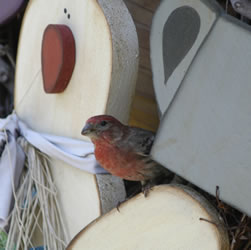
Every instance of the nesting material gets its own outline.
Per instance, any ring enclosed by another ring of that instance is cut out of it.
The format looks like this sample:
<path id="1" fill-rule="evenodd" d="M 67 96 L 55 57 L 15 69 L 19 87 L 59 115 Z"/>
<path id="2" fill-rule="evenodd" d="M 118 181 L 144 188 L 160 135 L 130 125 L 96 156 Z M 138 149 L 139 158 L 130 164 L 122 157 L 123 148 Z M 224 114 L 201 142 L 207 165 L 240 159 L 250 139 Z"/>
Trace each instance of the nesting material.
<path id="1" fill-rule="evenodd" d="M 14 207 L 11 213 L 10 227 L 8 231 L 8 238 L 4 249 L 25 249 L 34 248 L 37 244 L 37 239 L 40 237 L 34 237 L 38 232 L 43 233 L 43 245 L 50 249 L 54 249 L 61 250 L 65 249 L 68 239 L 65 225 L 64 225 L 60 206 L 58 202 L 57 191 L 50 172 L 48 160 L 46 156 L 28 143 L 25 139 L 20 137 L 19 142 L 26 155 L 26 171 L 24 171 L 20 181 L 20 185 L 18 191 L 14 195 L 15 200 Z"/>
<path id="2" fill-rule="evenodd" d="M 119 208 L 119 212 L 116 208 L 105 215 L 95 220 L 74 237 L 66 250 L 93 249 L 110 249 L 142 249 L 146 250 L 150 249 L 195 250 L 217 250 L 229 249 L 229 243 L 227 233 L 216 211 L 206 199 L 191 189 L 180 185 L 163 185 L 154 187 L 146 199 L 142 193 L 122 204 Z"/>

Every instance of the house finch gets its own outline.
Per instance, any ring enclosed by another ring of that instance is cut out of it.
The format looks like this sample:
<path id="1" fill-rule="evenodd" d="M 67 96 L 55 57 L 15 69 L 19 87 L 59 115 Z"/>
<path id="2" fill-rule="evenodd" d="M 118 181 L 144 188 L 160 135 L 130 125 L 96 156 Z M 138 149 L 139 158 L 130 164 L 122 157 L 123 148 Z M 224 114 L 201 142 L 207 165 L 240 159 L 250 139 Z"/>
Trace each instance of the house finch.
<path id="1" fill-rule="evenodd" d="M 124 125 L 112 116 L 104 115 L 98 115 L 100 116 L 95 116 L 88 119 L 85 126 L 82 131 L 82 135 L 88 136 L 91 139 L 95 146 L 95 157 L 102 167 L 113 175 L 120 177 L 126 180 L 139 181 L 142 183 L 142 189 L 145 195 L 150 187 L 153 180 L 160 176 L 160 175 L 170 173 L 168 170 L 151 159 L 149 155 L 155 136 L 153 132 L 139 128 L 127 126 Z"/>

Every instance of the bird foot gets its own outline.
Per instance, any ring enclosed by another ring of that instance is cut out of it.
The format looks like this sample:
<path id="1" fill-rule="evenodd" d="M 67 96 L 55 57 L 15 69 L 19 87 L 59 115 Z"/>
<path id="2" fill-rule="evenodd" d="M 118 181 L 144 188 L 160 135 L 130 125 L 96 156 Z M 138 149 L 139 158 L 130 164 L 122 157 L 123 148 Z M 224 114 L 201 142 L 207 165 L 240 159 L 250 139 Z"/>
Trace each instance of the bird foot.
<path id="1" fill-rule="evenodd" d="M 151 191 L 154 185 L 154 183 L 153 183 L 149 181 L 150 182 L 145 183 L 147 184 L 142 185 L 142 193 L 143 193 L 145 197 L 147 197 L 150 191 L 150 189 Z"/>
<path id="2" fill-rule="evenodd" d="M 117 211 L 120 212 L 119 208 L 121 204 L 125 202 L 126 200 L 122 201 L 123 202 L 119 201 L 116 206 Z"/>
<path id="3" fill-rule="evenodd" d="M 117 211 L 120 212 L 120 209 L 119 209 L 122 204 L 130 199 L 130 198 L 131 197 L 127 198 L 123 201 L 119 201 L 116 206 Z"/>
<path id="4" fill-rule="evenodd" d="M 133 197 L 138 193 L 139 193 L 139 190 L 136 189 L 131 195 L 126 198 L 125 199 L 124 201 L 120 201 L 118 202 L 116 207 L 118 212 L 120 212 L 119 208 L 121 204 L 122 204 L 127 201 Z"/>

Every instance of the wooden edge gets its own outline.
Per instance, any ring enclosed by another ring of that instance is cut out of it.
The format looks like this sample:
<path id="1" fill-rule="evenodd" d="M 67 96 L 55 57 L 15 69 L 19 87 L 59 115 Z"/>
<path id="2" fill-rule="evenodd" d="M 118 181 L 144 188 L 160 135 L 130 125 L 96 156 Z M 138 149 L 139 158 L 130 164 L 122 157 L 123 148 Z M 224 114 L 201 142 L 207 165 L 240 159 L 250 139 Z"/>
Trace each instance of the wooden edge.
<path id="1" fill-rule="evenodd" d="M 18 60 L 19 54 L 19 49 L 18 49 L 20 46 L 20 38 L 23 31 L 23 24 L 27 14 L 29 12 L 29 8 L 30 8 L 33 2 L 34 1 L 29 1 L 27 5 L 23 16 L 20 30 L 19 35 L 19 37 L 17 45 L 17 49 L 16 62 L 20 61 Z M 16 99 L 16 90 L 17 82 L 16 84 L 17 78 L 16 76 L 17 72 L 17 68 L 16 70 L 15 68 L 14 79 L 14 96 L 13 100 L 14 104 L 14 111 L 16 108 L 16 104 L 17 106 Z M 18 67 L 18 63 L 16 66 L 16 68 Z"/>
<path id="2" fill-rule="evenodd" d="M 156 186 L 151 189 L 146 199 L 151 199 L 151 193 L 160 191 L 167 191 L 170 189 L 174 189 L 179 192 L 196 202 L 201 208 L 213 218 L 216 220 L 211 223 L 215 224 L 215 225 L 219 231 L 221 237 L 220 240 L 222 242 L 221 249 L 224 250 L 228 250 L 229 246 L 228 235 L 222 220 L 219 215 L 216 209 L 200 194 L 191 188 L 183 185 L 177 184 L 165 184 Z M 124 209 L 128 203 L 145 197 L 143 193 L 141 193 L 124 202 L 120 205 L 119 210 L 115 208 L 110 211 L 102 216 L 101 216 L 94 220 L 90 223 L 77 234 L 72 240 L 67 247 L 66 250 L 72 250 L 75 244 L 78 240 L 90 227 L 94 225 L 102 219 L 114 213 L 118 213 Z M 205 223 L 210 223 L 210 222 L 205 221 Z"/>
<path id="3" fill-rule="evenodd" d="M 181 189 L 179 190 L 187 194 L 193 198 L 201 208 L 205 210 L 213 219 L 212 223 L 216 225 L 221 237 L 221 241 L 219 242 L 222 242 L 221 249 L 226 250 L 230 249 L 229 248 L 229 240 L 228 236 L 223 220 L 220 216 L 220 215 L 214 206 L 203 196 L 190 187 L 178 184 L 171 184 L 169 185 Z M 206 221 L 205 221 L 205 223 L 211 223 Z"/>
<path id="4" fill-rule="evenodd" d="M 117 203 L 124 201 L 126 198 L 126 192 L 124 183 L 122 179 L 118 177 L 114 176 L 110 174 L 97 174 L 96 176 L 95 174 L 95 179 L 98 191 L 98 195 L 100 203 L 100 213 L 101 215 L 105 214 L 111 210 L 119 204 Z"/>
<path id="5" fill-rule="evenodd" d="M 122 113 L 126 114 L 121 121 L 128 124 L 130 111 L 135 90 L 138 71 L 139 57 L 139 49 L 138 38 L 135 25 L 127 7 L 122 0 L 97 0 L 97 2 L 103 12 L 104 15 L 111 33 L 112 51 L 112 63 L 111 82 L 109 96 L 107 100 L 106 113 L 115 116 L 120 117 Z M 123 107 L 121 106 L 119 111 L 116 107 L 116 102 L 127 103 Z M 116 90 L 118 89 L 125 94 L 124 95 L 117 95 Z M 119 87 L 114 87 L 115 85 L 119 85 Z M 113 97 L 118 96 L 117 99 Z M 122 97 L 123 101 L 120 101 Z"/>
<path id="6" fill-rule="evenodd" d="M 122 92 L 124 88 L 128 88 L 127 82 L 130 82 L 131 91 L 125 91 L 130 94 L 123 97 L 130 102 L 127 102 L 127 107 L 122 107 L 124 115 L 122 121 L 128 123 L 129 119 L 131 105 L 133 100 L 132 96 L 134 95 L 136 84 L 139 59 L 138 60 L 139 48 L 136 28 L 127 7 L 122 0 L 96 0 L 97 5 L 101 10 L 106 20 L 108 29 L 110 33 L 111 41 L 112 61 L 111 84 L 105 112 L 116 116 L 114 109 L 114 103 L 109 102 L 111 96 L 116 96 L 113 90 L 119 87 L 113 88 L 114 84 L 119 85 Z M 122 179 L 119 185 L 119 180 L 110 175 L 95 175 L 95 181 L 96 182 L 100 205 L 100 215 L 109 212 L 112 205 L 114 208 L 114 201 L 116 204 L 125 198 L 126 194 L 124 185 Z M 112 196 L 109 190 L 104 190 L 102 187 L 103 180 L 107 181 L 108 185 L 112 183 L 117 186 L 115 196 L 115 200 L 111 201 Z M 127 65 L 123 65 L 119 60 L 132 60 Z M 131 56 L 136 53 L 136 58 Z M 117 72 L 121 72 L 124 74 L 117 74 Z M 126 58 L 122 57 L 126 54 Z M 110 205 L 108 201 L 110 198 Z"/>

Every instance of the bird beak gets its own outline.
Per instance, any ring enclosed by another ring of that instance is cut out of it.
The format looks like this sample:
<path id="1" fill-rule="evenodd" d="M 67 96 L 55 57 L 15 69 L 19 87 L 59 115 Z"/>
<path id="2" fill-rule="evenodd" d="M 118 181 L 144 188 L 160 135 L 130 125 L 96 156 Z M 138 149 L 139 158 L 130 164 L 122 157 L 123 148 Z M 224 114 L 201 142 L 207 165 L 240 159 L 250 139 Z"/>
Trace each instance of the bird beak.
<path id="1" fill-rule="evenodd" d="M 85 136 L 89 136 L 87 135 L 91 133 L 92 131 L 93 133 L 93 126 L 90 124 L 86 124 L 84 128 L 82 129 L 81 134 Z"/>

